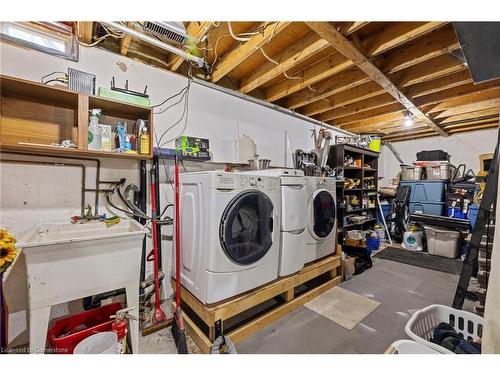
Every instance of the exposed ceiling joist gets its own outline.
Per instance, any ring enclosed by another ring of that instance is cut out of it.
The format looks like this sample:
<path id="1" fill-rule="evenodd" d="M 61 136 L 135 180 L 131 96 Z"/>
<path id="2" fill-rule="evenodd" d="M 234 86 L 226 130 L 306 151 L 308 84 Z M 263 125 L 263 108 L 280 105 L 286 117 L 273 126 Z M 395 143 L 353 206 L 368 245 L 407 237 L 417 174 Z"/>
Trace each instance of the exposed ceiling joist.
<path id="1" fill-rule="evenodd" d="M 444 125 L 449 123 L 453 123 L 459 121 L 464 121 L 472 119 L 475 119 L 483 117 L 498 115 L 500 111 L 498 110 L 500 109 L 492 108 L 491 109 L 481 110 L 473 112 L 462 114 L 450 116 L 440 121 L 440 125 Z"/>
<path id="2" fill-rule="evenodd" d="M 324 99 L 325 100 L 316 101 L 303 107 L 300 112 L 307 116 L 311 116 L 322 113 L 329 110 L 342 107 L 359 101 L 383 94 L 385 91 L 378 83 L 371 81 L 364 84 Z"/>
<path id="3" fill-rule="evenodd" d="M 362 84 L 369 82 L 371 79 L 363 72 L 359 69 L 355 68 L 340 73 L 311 86 L 311 89 L 307 88 L 302 91 L 293 94 L 288 97 L 286 103 L 286 108 L 294 109 L 336 94 L 343 91 L 346 91 Z"/>
<path id="4" fill-rule="evenodd" d="M 251 55 L 276 35 L 282 31 L 292 23 L 290 22 L 281 22 L 281 21 L 276 24 L 270 24 L 263 32 L 251 37 L 248 41 L 244 42 L 228 53 L 217 63 L 213 72 L 211 82 L 217 82 Z"/>
<path id="5" fill-rule="evenodd" d="M 422 62 L 447 53 L 460 48 L 460 44 L 456 39 L 454 31 L 450 25 L 441 29 L 433 32 L 415 41 L 410 45 L 405 45 L 392 52 L 387 58 L 383 60 L 382 69 L 386 74 L 390 74 Z"/>
<path id="6" fill-rule="evenodd" d="M 359 30 L 369 24 L 369 22 L 365 21 L 355 21 L 353 22 L 346 22 L 342 25 L 340 26 L 339 31 L 344 35 L 349 35 Z"/>
<path id="7" fill-rule="evenodd" d="M 329 110 L 316 117 L 322 121 L 330 121 L 335 119 L 341 117 L 377 108 L 398 102 L 392 96 L 387 93 L 362 101 L 358 101 L 350 105 L 341 108 Z"/>
<path id="8" fill-rule="evenodd" d="M 259 67 L 249 76 L 241 81 L 239 92 L 247 93 L 255 89 L 298 64 L 308 58 L 327 47 L 328 43 L 313 32 L 310 32 L 304 37 L 287 48 L 277 55 L 271 58 L 279 64 L 277 65 L 270 61 L 267 62 Z"/>
<path id="9" fill-rule="evenodd" d="M 444 137 L 449 134 L 436 124 L 428 117 L 408 98 L 402 93 L 398 87 L 369 60 L 346 38 L 327 22 L 307 22 L 308 26 L 319 34 L 323 38 L 329 42 L 332 46 L 349 59 L 396 99 L 419 120 L 426 123 L 434 130 Z"/>
<path id="10" fill-rule="evenodd" d="M 403 22 L 399 23 L 389 24 L 387 28 L 373 37 L 363 42 L 364 50 L 368 56 L 373 57 L 399 45 L 403 44 L 445 25 L 448 22 Z"/>
<path id="11" fill-rule="evenodd" d="M 120 40 L 120 54 L 126 56 L 128 52 L 132 40 L 132 36 L 128 34 L 127 34 L 122 38 Z M 132 27 L 131 22 L 128 22 L 126 23 L 127 27 Z"/>
<path id="12" fill-rule="evenodd" d="M 340 127 L 363 120 L 366 120 L 378 116 L 400 112 L 404 109 L 399 102 L 395 102 L 395 103 L 365 111 L 361 112 L 362 113 L 353 114 L 335 119 L 335 124 Z"/>
<path id="13" fill-rule="evenodd" d="M 481 92 L 476 92 L 472 93 L 453 99 L 440 103 L 430 108 L 428 112 L 433 113 L 442 111 L 450 109 L 459 109 L 464 106 L 469 106 L 473 107 L 478 105 L 483 102 L 492 100 L 492 103 L 496 103 L 497 100 L 500 100 L 500 88 L 493 88 L 495 89 L 485 90 Z M 443 117 L 440 113 L 437 117 Z M 482 109 L 487 109 L 483 107 Z"/>
<path id="14" fill-rule="evenodd" d="M 78 40 L 84 43 L 89 43 L 92 41 L 93 31 L 93 22 L 77 22 L 77 34 Z"/>
<path id="15" fill-rule="evenodd" d="M 336 53 L 326 58 L 298 73 L 293 75 L 295 77 L 300 77 L 303 79 L 286 79 L 266 90 L 266 99 L 272 102 L 308 87 L 309 86 L 331 76 L 347 69 L 354 64 L 339 53 Z"/>
<path id="16" fill-rule="evenodd" d="M 405 93 L 415 99 L 420 96 L 428 95 L 433 93 L 438 92 L 472 82 L 472 79 L 468 70 L 461 70 L 461 71 L 447 75 L 443 77 L 438 78 L 413 85 L 407 89 Z"/>

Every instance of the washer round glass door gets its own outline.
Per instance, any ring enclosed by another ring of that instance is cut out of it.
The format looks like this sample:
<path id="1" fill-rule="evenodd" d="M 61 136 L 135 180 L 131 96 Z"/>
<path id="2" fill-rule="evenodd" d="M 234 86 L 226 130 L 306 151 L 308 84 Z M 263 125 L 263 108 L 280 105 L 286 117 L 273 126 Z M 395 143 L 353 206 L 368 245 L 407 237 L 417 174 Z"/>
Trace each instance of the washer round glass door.
<path id="1" fill-rule="evenodd" d="M 220 227 L 220 242 L 227 255 L 235 262 L 242 265 L 248 265 L 256 262 L 264 257 L 272 246 L 273 218 L 273 205 L 268 196 L 259 191 L 248 191 L 240 194 L 233 199 L 226 208 L 222 216 Z"/>
<path id="2" fill-rule="evenodd" d="M 313 231 L 315 236 L 319 239 L 326 238 L 332 231 L 334 229 L 336 217 L 336 206 L 334 198 L 330 192 L 326 190 L 318 190 L 313 197 Z"/>

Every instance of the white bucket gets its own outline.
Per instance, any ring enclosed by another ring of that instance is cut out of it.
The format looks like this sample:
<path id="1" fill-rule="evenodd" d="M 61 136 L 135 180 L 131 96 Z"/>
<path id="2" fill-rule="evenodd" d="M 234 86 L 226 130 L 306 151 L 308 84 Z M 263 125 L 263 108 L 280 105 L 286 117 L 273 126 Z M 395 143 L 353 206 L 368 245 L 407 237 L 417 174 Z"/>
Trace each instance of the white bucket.
<path id="1" fill-rule="evenodd" d="M 114 332 L 102 332 L 90 336 L 78 343 L 74 349 L 74 354 L 117 354 L 116 343 L 117 345 L 117 334 Z"/>

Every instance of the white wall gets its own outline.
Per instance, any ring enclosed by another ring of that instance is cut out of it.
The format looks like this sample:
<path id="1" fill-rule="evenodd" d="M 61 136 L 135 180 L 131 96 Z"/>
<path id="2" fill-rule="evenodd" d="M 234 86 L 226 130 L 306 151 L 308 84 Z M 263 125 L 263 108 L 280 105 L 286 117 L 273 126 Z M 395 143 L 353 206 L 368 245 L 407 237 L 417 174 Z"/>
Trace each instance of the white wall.
<path id="1" fill-rule="evenodd" d="M 246 134 L 255 140 L 260 157 L 272 159 L 272 166 L 284 166 L 285 129 L 288 134 L 293 151 L 298 148 L 309 150 L 313 148 L 311 133 L 313 124 L 198 84 L 192 84 L 189 100 L 189 120 L 185 131 L 182 123 L 167 133 L 166 139 L 174 139 L 181 134 L 210 138 L 210 146 L 215 162 L 238 162 L 235 146 L 237 137 Z M 67 222 L 70 216 L 79 214 L 80 198 L 79 191 L 80 177 L 78 168 L 70 168 L 6 164 L 2 163 L 0 171 L 2 177 L 0 187 L 0 227 L 5 227 L 18 236 L 36 223 Z M 54 71 L 65 71 L 69 67 L 97 74 L 97 86 L 109 87 L 110 77 L 115 76 L 117 84 L 122 85 L 128 78 L 130 89 L 142 90 L 147 83 L 152 104 L 156 104 L 184 88 L 188 82 L 185 77 L 164 71 L 97 48 L 80 48 L 80 62 L 75 63 L 39 52 L 10 45 L 2 42 L 0 46 L 0 65 L 2 74 L 38 81 L 43 76 Z M 14 346 L 26 343 L 26 309 L 27 303 L 25 273 L 22 260 L 15 268 L 6 284 L 11 316 L 10 340 Z M 108 180 L 126 177 L 129 182 L 138 183 L 138 162 L 104 158 L 102 162 L 102 178 Z M 172 125 L 182 115 L 182 104 L 155 116 L 155 130 L 157 135 Z M 169 272 L 171 260 L 171 242 L 163 242 L 163 262 L 165 271 Z M 164 183 L 161 188 L 163 202 L 171 200 L 172 189 Z M 52 317 L 67 314 L 72 305 L 66 305 L 53 310 Z M 86 163 L 88 172 L 87 183 L 91 184 L 96 175 L 92 163 Z M 168 273 L 164 285 L 167 295 L 170 291 L 169 277 Z M 91 202 L 92 196 L 88 194 L 87 199 Z M 164 234 L 171 234 L 169 227 Z M 173 147 L 173 142 L 164 147 Z M 167 181 L 162 173 L 162 182 Z"/>
<path id="2" fill-rule="evenodd" d="M 436 150 L 440 149 L 448 152 L 451 156 L 451 163 L 456 166 L 460 164 L 466 164 L 467 169 L 472 168 L 476 173 L 479 169 L 479 154 L 493 153 L 497 139 L 498 129 L 494 128 L 471 132 L 455 134 L 445 138 L 440 136 L 398 142 L 394 142 L 393 145 L 398 152 L 405 163 L 411 163 L 416 160 L 416 153 L 425 150 Z M 389 186 L 391 178 L 395 178 L 400 170 L 400 163 L 388 148 L 384 146 L 382 148 L 379 164 L 381 166 L 383 179 L 380 186 Z"/>

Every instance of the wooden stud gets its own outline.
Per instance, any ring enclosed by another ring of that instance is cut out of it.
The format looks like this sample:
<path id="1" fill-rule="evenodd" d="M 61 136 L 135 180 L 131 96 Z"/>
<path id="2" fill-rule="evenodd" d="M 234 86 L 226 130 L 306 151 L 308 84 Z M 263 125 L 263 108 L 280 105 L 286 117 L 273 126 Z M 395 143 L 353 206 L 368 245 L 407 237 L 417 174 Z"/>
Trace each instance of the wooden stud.
<path id="1" fill-rule="evenodd" d="M 418 108 L 410 99 L 406 97 L 394 83 L 386 76 L 342 35 L 329 24 L 324 22 L 307 22 L 308 25 L 321 36 L 329 42 L 332 46 L 349 59 L 375 81 L 379 84 L 419 120 L 424 122 L 440 134 L 444 136 L 449 135 L 437 125 Z"/>
<path id="2" fill-rule="evenodd" d="M 322 60 L 299 73 L 295 73 L 294 76 L 302 77 L 302 80 L 295 79 L 291 80 L 287 79 L 271 87 L 266 90 L 266 100 L 273 102 L 281 98 L 301 90 L 315 83 L 347 69 L 353 65 L 352 62 L 347 59 L 339 53 L 335 53 L 329 57 Z"/>
<path id="3" fill-rule="evenodd" d="M 292 23 L 290 22 L 280 22 L 276 25 L 269 25 L 263 32 L 251 37 L 249 41 L 243 43 L 223 57 L 216 65 L 212 75 L 211 82 L 217 82 L 233 69 L 237 67 L 240 63 L 244 61 L 261 47 L 271 40 L 274 36 L 282 31 Z"/>
<path id="4" fill-rule="evenodd" d="M 322 39 L 314 32 L 310 32 L 304 37 L 290 46 L 289 46 L 276 56 L 271 58 L 280 64 L 277 65 L 270 61 L 268 61 L 259 67 L 247 77 L 241 81 L 239 92 L 247 93 L 257 88 L 308 58 L 327 47 L 328 43 Z"/>
<path id="5" fill-rule="evenodd" d="M 120 39 L 120 54 L 126 56 L 128 52 L 132 38 L 131 35 L 125 34 L 125 36 L 124 37 Z M 132 28 L 132 24 L 131 22 L 127 22 L 127 27 Z"/>

